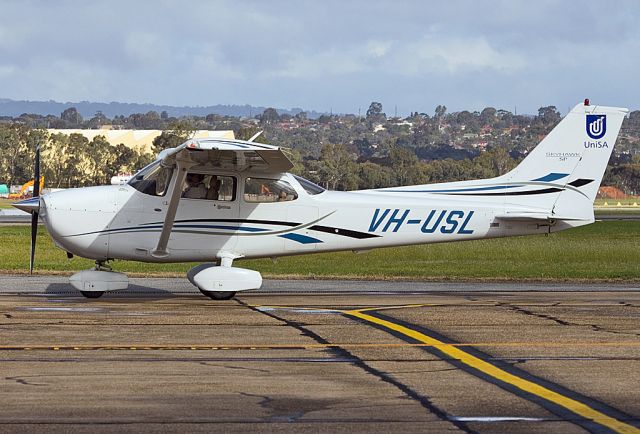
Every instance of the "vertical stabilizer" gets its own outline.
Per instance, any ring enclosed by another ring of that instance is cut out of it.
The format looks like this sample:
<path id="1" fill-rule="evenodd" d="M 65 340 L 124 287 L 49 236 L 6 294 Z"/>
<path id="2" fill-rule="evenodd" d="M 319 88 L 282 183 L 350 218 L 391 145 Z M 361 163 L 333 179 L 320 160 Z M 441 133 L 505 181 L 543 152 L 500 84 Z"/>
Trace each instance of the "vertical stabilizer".
<path id="1" fill-rule="evenodd" d="M 558 216 L 571 216 L 582 219 L 593 220 L 593 204 L 620 129 L 623 120 L 628 110 L 623 108 L 599 106 L 590 106 L 586 100 L 584 104 L 576 105 L 562 120 L 530 153 L 515 169 L 495 180 L 510 183 L 521 183 L 530 185 L 530 194 L 506 196 L 505 204 L 508 209 L 509 204 L 522 205 L 545 209 Z"/>

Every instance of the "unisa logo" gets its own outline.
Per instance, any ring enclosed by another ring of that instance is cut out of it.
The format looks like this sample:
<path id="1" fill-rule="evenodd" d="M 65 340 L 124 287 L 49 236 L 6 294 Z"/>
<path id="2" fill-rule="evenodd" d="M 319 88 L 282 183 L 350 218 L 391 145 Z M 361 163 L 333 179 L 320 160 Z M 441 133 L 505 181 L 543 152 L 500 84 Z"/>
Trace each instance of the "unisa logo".
<path id="1" fill-rule="evenodd" d="M 605 135 L 606 131 L 606 115 L 586 115 L 586 131 L 589 137 L 593 139 L 600 139 Z"/>

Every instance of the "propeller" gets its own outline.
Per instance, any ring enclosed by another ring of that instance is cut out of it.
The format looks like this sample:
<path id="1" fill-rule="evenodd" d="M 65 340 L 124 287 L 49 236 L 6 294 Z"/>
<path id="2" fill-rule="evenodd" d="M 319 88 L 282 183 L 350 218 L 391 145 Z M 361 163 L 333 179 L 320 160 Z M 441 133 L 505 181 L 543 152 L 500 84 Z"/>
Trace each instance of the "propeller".
<path id="1" fill-rule="evenodd" d="M 34 261 L 35 255 L 36 242 L 38 226 L 38 222 L 39 214 L 37 208 L 32 211 L 31 222 L 31 238 L 30 261 L 29 268 L 30 270 L 30 274 L 33 274 Z M 40 191 L 40 145 L 37 145 L 35 153 L 34 181 L 33 192 L 33 198 L 39 197 Z"/>

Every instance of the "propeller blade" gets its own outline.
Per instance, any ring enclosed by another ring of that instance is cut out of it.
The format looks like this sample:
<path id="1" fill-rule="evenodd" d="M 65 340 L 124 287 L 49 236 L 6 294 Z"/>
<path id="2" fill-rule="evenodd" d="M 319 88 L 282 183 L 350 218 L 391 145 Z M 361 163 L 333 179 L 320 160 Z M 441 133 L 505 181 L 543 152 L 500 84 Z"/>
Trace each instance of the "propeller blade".
<path id="1" fill-rule="evenodd" d="M 34 262 L 36 244 L 36 240 L 38 227 L 38 212 L 34 211 L 31 217 L 31 242 L 30 257 L 30 261 L 29 268 L 30 274 L 33 274 Z"/>
<path id="2" fill-rule="evenodd" d="M 37 145 L 35 153 L 34 181 L 33 198 L 39 196 L 40 192 L 40 145 Z"/>
<path id="3" fill-rule="evenodd" d="M 38 226 L 38 218 L 39 216 L 37 211 L 33 209 L 31 219 L 31 238 L 30 261 L 30 274 L 34 274 L 33 273 L 35 254 L 36 242 Z M 40 192 L 40 145 L 37 145 L 35 155 L 34 179 L 33 198 L 38 197 Z"/>

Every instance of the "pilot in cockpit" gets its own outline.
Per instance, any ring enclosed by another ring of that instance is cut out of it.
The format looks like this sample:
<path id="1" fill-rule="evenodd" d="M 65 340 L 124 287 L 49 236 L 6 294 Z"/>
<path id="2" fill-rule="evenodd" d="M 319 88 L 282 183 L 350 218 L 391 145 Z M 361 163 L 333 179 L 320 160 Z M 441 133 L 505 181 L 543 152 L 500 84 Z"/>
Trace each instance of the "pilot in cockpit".
<path id="1" fill-rule="evenodd" d="M 185 184 L 182 195 L 183 198 L 196 199 L 205 199 L 207 195 L 207 189 L 204 183 L 203 184 L 204 175 L 195 173 L 188 173 L 186 177 Z"/>

